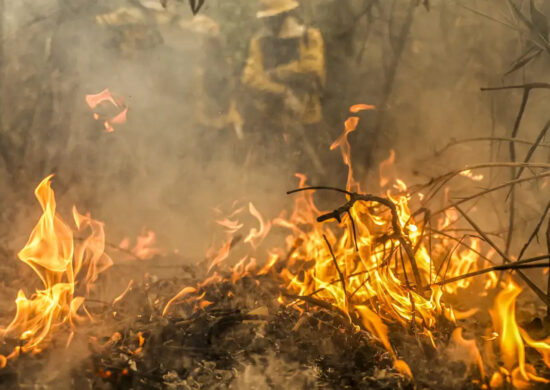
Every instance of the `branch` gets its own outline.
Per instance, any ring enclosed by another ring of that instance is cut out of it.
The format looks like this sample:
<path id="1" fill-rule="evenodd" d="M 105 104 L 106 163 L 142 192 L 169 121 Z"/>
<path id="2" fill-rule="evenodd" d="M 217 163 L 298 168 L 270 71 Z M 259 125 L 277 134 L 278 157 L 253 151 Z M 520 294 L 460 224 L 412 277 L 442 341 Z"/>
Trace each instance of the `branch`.
<path id="1" fill-rule="evenodd" d="M 394 203 L 388 199 L 381 197 L 368 194 L 364 195 L 353 193 L 350 195 L 350 199 L 346 204 L 332 212 L 322 215 L 316 219 L 319 222 L 335 219 L 341 223 L 341 215 L 348 212 L 354 205 L 356 201 L 373 202 L 378 203 L 389 208 L 392 216 L 391 224 L 396 237 L 403 247 L 410 261 L 412 270 L 414 275 L 418 291 L 422 291 L 422 281 L 413 251 L 402 232 L 396 207 Z"/>
<path id="2" fill-rule="evenodd" d="M 518 85 L 514 85 L 497 87 L 487 87 L 479 89 L 482 91 L 497 91 L 501 90 L 520 89 L 528 90 L 537 89 L 550 89 L 550 83 L 536 82 L 534 83 L 530 83 Z"/>
<path id="3" fill-rule="evenodd" d="M 454 207 L 468 222 L 485 240 L 502 258 L 505 263 L 513 263 L 504 252 L 496 245 L 492 241 L 475 223 L 474 221 L 470 219 L 468 215 L 461 210 L 456 204 Z M 517 269 L 516 271 L 518 274 L 536 294 L 539 298 L 549 306 L 550 306 L 550 300 L 547 295 L 530 280 L 524 273 Z"/>
<path id="4" fill-rule="evenodd" d="M 339 277 L 342 287 L 344 293 L 345 305 L 347 308 L 348 301 L 348 297 L 346 285 L 345 281 L 345 277 L 340 268 L 337 261 L 332 248 L 326 236 L 323 233 L 323 237 L 329 249 L 331 256 Z"/>

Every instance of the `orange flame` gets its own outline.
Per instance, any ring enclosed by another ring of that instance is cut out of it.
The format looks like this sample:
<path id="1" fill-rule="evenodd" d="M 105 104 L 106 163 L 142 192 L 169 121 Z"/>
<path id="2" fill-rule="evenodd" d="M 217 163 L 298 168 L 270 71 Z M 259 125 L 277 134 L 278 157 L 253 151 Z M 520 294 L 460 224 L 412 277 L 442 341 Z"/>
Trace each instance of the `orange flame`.
<path id="1" fill-rule="evenodd" d="M 16 296 L 16 315 L 10 324 L 0 333 L 4 337 L 18 337 L 24 344 L 7 358 L 14 357 L 21 352 L 38 352 L 48 345 L 52 331 L 67 322 L 73 329 L 77 322 L 84 320 L 84 316 L 78 312 L 83 305 L 84 297 L 78 295 L 75 290 L 78 283 L 80 289 L 87 293 L 100 273 L 112 265 L 112 261 L 104 252 L 105 239 L 103 224 L 79 213 L 73 208 L 73 215 L 79 233 L 89 229 L 90 235 L 75 245 L 72 231 L 56 212 L 55 194 L 51 188 L 51 176 L 47 176 L 36 188 L 35 194 L 44 212 L 33 230 L 26 245 L 18 254 L 19 259 L 29 265 L 42 281 L 43 289 L 38 289 L 29 299 L 21 289 Z M 84 276 L 78 277 L 82 270 L 86 270 Z"/>
<path id="2" fill-rule="evenodd" d="M 92 111 L 105 102 L 109 103 L 120 111 L 112 117 L 103 119 L 102 118 L 106 133 L 110 133 L 115 131 L 113 124 L 125 124 L 127 120 L 128 107 L 125 106 L 122 99 L 115 99 L 108 88 L 97 94 L 89 94 L 85 96 L 85 101 Z M 95 120 L 100 120 L 101 118 L 100 114 L 94 111 L 93 116 Z"/>
<path id="3" fill-rule="evenodd" d="M 497 296 L 494 307 L 490 312 L 496 332 L 499 334 L 500 355 L 502 360 L 507 371 L 511 373 L 511 380 L 513 385 L 518 388 L 524 388 L 529 387 L 529 382 L 532 381 L 546 383 L 550 382 L 544 378 L 537 376 L 533 367 L 525 363 L 525 347 L 522 335 L 527 335 L 518 325 L 516 321 L 515 308 L 516 300 L 522 289 L 511 280 L 510 280 L 502 291 Z M 493 376 L 492 380 L 499 381 L 497 372 L 497 377 Z"/>

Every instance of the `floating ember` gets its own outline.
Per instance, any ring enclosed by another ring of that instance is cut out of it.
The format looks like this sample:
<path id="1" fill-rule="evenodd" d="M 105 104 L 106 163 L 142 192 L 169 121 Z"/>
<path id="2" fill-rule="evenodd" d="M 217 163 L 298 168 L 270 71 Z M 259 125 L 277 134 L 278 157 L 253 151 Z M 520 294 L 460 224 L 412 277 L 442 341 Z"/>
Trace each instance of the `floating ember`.
<path id="1" fill-rule="evenodd" d="M 106 132 L 109 133 L 115 131 L 114 125 L 122 124 L 126 123 L 127 117 L 128 107 L 124 104 L 124 100 L 121 98 L 115 98 L 107 88 L 98 94 L 90 94 L 85 96 L 86 103 L 93 112 L 94 119 L 103 122 Z"/>

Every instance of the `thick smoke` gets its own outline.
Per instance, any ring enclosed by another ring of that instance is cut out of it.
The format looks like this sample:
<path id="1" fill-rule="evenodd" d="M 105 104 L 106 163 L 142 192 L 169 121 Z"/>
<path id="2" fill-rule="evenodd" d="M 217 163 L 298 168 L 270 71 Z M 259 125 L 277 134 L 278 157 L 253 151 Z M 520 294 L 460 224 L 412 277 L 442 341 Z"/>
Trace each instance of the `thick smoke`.
<path id="1" fill-rule="evenodd" d="M 209 240 L 213 207 L 244 198 L 254 200 L 266 215 L 275 215 L 286 203 L 284 191 L 295 186 L 294 172 L 301 169 L 282 150 L 275 154 L 272 163 L 247 158 L 248 154 L 263 154 L 252 141 L 260 131 L 269 135 L 270 128 L 251 128 L 245 119 L 242 141 L 231 128 L 215 130 L 198 125 L 195 104 L 199 96 L 196 86 L 197 70 L 218 78 L 216 93 L 240 101 L 244 94 L 239 77 L 247 56 L 249 40 L 261 23 L 255 19 L 256 3 L 239 1 L 209 1 L 201 12 L 219 24 L 218 54 L 207 49 L 208 42 L 187 27 L 192 16 L 186 3 L 169 2 L 165 15 L 173 22 L 160 25 L 153 10 L 148 17 L 149 30 L 159 34 L 164 43 L 139 50 L 120 50 L 118 28 L 98 25 L 96 16 L 115 11 L 120 7 L 137 7 L 136 1 L 83 1 L 7 2 L 3 5 L 2 133 L 10 140 L 9 159 L 2 166 L 5 239 L 17 249 L 32 223 L 36 208 L 30 195 L 35 184 L 48 173 L 57 173 L 55 181 L 64 208 L 76 203 L 107 222 L 108 233 L 113 241 L 137 234 L 143 225 L 157 231 L 163 245 L 186 251 L 192 258 L 202 253 Z M 434 163 L 433 153 L 451 139 L 478 136 L 505 136 L 509 133 L 521 91 L 481 93 L 479 87 L 534 80 L 547 76 L 548 58 L 543 56 L 524 71 L 502 76 L 525 46 L 517 31 L 505 24 L 517 25 L 506 6 L 486 1 L 449 2 L 431 0 L 429 9 L 409 6 L 409 1 L 384 2 L 365 9 L 366 1 L 303 1 L 300 14 L 304 22 L 319 27 L 325 37 L 328 79 L 324 95 L 325 119 L 315 134 L 310 134 L 328 167 L 326 176 L 314 176 L 316 182 L 343 186 L 346 172 L 336 152 L 329 152 L 327 146 L 340 132 L 348 107 L 356 102 L 379 105 L 379 110 L 365 114 L 359 130 L 351 137 L 356 165 L 362 179 L 369 171 L 375 180 L 377 162 L 388 157 L 390 148 L 397 150 L 398 173 L 409 182 L 419 181 L 440 173 L 440 166 L 457 167 L 468 163 L 507 158 L 506 147 L 480 143 L 457 146 Z M 83 96 L 108 88 L 129 106 L 128 122 L 108 135 L 86 105 Z M 543 99 L 532 98 L 520 136 L 532 139 L 545 122 Z M 205 96 L 207 103 L 215 105 L 220 96 Z"/>
<path id="2" fill-rule="evenodd" d="M 189 28 L 192 16 L 186 2 L 168 1 L 168 10 L 161 12 L 172 22 L 159 25 L 153 11 L 146 18 L 144 32 L 161 37 L 161 43 L 137 50 L 120 48 L 121 33 L 116 28 L 97 24 L 97 17 L 124 7 L 138 7 L 137 2 L 121 0 L 0 0 L 1 35 L 0 132 L 0 254 L 4 260 L 0 272 L 4 313 L 11 309 L 18 278 L 16 252 L 22 247 L 41 210 L 31 193 L 41 179 L 52 172 L 60 211 L 68 218 L 72 204 L 106 223 L 107 240 L 116 245 L 125 236 L 134 237 L 145 227 L 157 232 L 160 247 L 180 251 L 191 264 L 199 261 L 214 238 L 213 207 L 229 209 L 235 200 L 252 201 L 267 218 L 275 217 L 291 201 L 284 192 L 298 185 L 293 173 L 305 169 L 282 148 L 274 151 L 255 142 L 260 133 L 265 141 L 271 139 L 270 127 L 251 127 L 244 113 L 243 139 L 234 128 L 213 129 L 199 124 L 195 103 L 202 98 L 213 107 L 221 100 L 241 102 L 247 96 L 240 82 L 250 39 L 261 24 L 255 17 L 257 3 L 249 0 L 207 0 L 201 12 L 220 25 L 215 43 Z M 458 145 L 439 155 L 434 154 L 452 139 L 479 137 L 509 137 L 521 98 L 521 91 L 481 92 L 481 87 L 549 80 L 550 58 L 546 53 L 521 70 L 505 76 L 512 63 L 529 46 L 521 24 L 504 1 L 474 0 L 430 0 L 428 9 L 420 1 L 302 0 L 299 14 L 304 23 L 320 28 L 326 42 L 327 82 L 323 97 L 324 121 L 310 136 L 326 167 L 326 175 L 312 174 L 314 183 L 344 187 L 347 171 L 336 152 L 329 152 L 328 146 L 340 133 L 350 105 L 358 103 L 375 104 L 379 109 L 361 114 L 361 124 L 351 138 L 357 178 L 365 183 L 368 191 L 378 191 L 377 164 L 395 150 L 398 175 L 408 183 L 417 183 L 466 164 L 509 160 L 507 143 L 476 142 Z M 311 385 L 314 374 L 302 371 L 296 379 L 294 368 L 269 356 L 269 362 L 248 366 L 234 384 L 236 388 L 264 387 L 276 375 L 286 389 L 294 382 Z M 114 133 L 106 133 L 101 122 L 95 120 L 83 97 L 108 88 L 129 107 L 127 124 L 116 125 Z M 523 186 L 518 196 L 517 231 L 529 231 L 543 208 L 540 184 Z M 548 119 L 548 92 L 536 91 L 529 102 L 518 137 L 533 140 Z M 477 205 L 482 226 L 499 235 L 508 227 L 504 193 Z M 485 171 L 484 187 L 507 179 L 509 170 Z M 195 81 L 204 74 L 216 79 L 209 95 L 201 95 Z M 454 194 L 480 186 L 460 178 Z M 532 160 L 548 162 L 548 149 L 541 149 Z M 534 2 L 550 18 L 550 1 Z M 525 155 L 528 146 L 518 146 L 519 160 Z M 290 373 L 288 377 L 279 378 L 281 371 Z M 270 159 L 260 158 L 269 149 Z"/>

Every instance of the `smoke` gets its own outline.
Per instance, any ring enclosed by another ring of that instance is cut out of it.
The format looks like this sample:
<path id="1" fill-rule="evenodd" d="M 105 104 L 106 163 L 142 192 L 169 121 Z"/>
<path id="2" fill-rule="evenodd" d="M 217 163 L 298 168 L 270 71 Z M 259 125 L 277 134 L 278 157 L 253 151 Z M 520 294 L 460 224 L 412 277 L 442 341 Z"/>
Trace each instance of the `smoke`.
<path id="1" fill-rule="evenodd" d="M 3 165 L 2 196 L 9 208 L 30 210 L 32 188 L 45 174 L 56 173 L 55 185 L 64 195 L 62 208 L 75 203 L 106 222 L 108 233 L 113 241 L 138 234 L 143 226 L 154 229 L 165 246 L 184 250 L 192 257 L 200 256 L 209 243 L 213 207 L 244 198 L 252 199 L 265 214 L 276 214 L 288 203 L 283 192 L 295 186 L 294 171 L 303 170 L 281 147 L 268 162 L 257 157 L 265 151 L 252 141 L 262 132 L 264 143 L 269 142 L 271 129 L 252 127 L 244 116 L 244 139 L 240 141 L 231 125 L 217 130 L 199 123 L 196 104 L 201 98 L 208 107 L 244 99 L 240 77 L 248 52 L 249 40 L 262 23 L 255 19 L 256 4 L 238 1 L 208 2 L 201 12 L 219 24 L 219 36 L 212 39 L 190 30 L 191 14 L 186 3 L 170 1 L 166 12 L 143 10 L 145 30 L 98 25 L 96 17 L 122 8 L 135 9 L 140 4 L 130 1 L 48 1 L 28 7 L 24 2 L 4 3 L 2 110 L 2 131 L 14 147 L 6 152 L 13 163 Z M 339 134 L 349 105 L 356 103 L 376 104 L 379 111 L 365 113 L 360 128 L 351 138 L 356 166 L 362 176 L 375 176 L 377 162 L 388 157 L 390 149 L 396 149 L 399 176 L 416 183 L 441 172 L 440 166 L 449 167 L 507 157 L 506 144 L 499 147 L 486 142 L 458 146 L 437 161 L 430 157 L 452 138 L 509 135 L 521 91 L 480 93 L 479 87 L 536 80 L 547 75 L 548 59 L 543 56 L 527 70 L 502 76 L 525 46 L 511 27 L 510 11 L 504 6 L 487 1 L 447 2 L 431 0 L 429 11 L 423 7 L 409 7 L 408 1 L 374 5 L 366 13 L 364 1 L 323 1 L 303 1 L 300 14 L 304 22 L 320 28 L 325 37 L 328 79 L 324 94 L 325 122 L 309 134 L 327 167 L 325 176 L 314 176 L 314 182 L 343 186 L 346 172 L 336 153 L 327 151 L 328 142 Z M 128 122 L 108 135 L 86 105 L 83 96 L 108 88 L 129 106 Z M 527 112 L 520 136 L 533 139 L 545 120 L 543 99 L 534 99 Z M 25 235 L 33 216 L 18 210 L 16 217 L 4 210 L 18 234 Z M 196 85 L 201 76 L 216 77 L 214 88 L 205 96 Z M 6 232 L 9 242 L 21 243 Z M 163 43 L 150 43 L 160 36 Z"/>
<path id="2" fill-rule="evenodd" d="M 300 389 L 312 389 L 318 387 L 317 376 L 314 369 L 310 367 L 302 367 L 296 363 L 290 363 L 272 353 L 269 353 L 257 358 L 255 364 L 246 365 L 243 371 L 237 376 L 232 385 L 235 390 L 256 390 L 269 388 Z"/>
<path id="3" fill-rule="evenodd" d="M 503 76 L 529 45 L 521 26 L 504 1 L 474 0 L 455 1 L 432 0 L 429 9 L 410 5 L 412 1 L 302 0 L 299 14 L 304 23 L 320 28 L 326 43 L 327 83 L 323 96 L 324 122 L 306 133 L 326 167 L 324 176 L 312 171 L 306 154 L 297 160 L 284 143 L 269 146 L 277 134 L 267 125 L 251 125 L 256 118 L 248 118 L 241 104 L 248 96 L 239 79 L 248 54 L 249 41 L 262 25 L 255 17 L 257 3 L 249 0 L 207 0 L 201 13 L 219 24 L 219 35 L 213 37 L 191 30 L 192 15 L 186 2 L 169 1 L 167 12 L 140 10 L 145 17 L 138 27 L 128 29 L 98 24 L 98 17 L 122 8 L 139 9 L 138 2 L 122 0 L 82 0 L 0 1 L 1 34 L 0 131 L 0 253 L 4 261 L 0 274 L 4 313 L 11 309 L 16 290 L 10 284 L 19 285 L 15 253 L 23 246 L 41 211 L 31 193 L 41 179 L 52 172 L 60 212 L 67 217 L 73 204 L 105 223 L 108 242 L 115 245 L 125 237 L 135 238 L 144 227 L 156 232 L 159 246 L 169 251 L 178 250 L 191 265 L 200 261 L 216 236 L 213 208 L 230 209 L 235 200 L 252 201 L 267 220 L 279 214 L 291 201 L 284 192 L 297 186 L 296 171 L 307 171 L 313 184 L 345 186 L 347 169 L 327 146 L 342 132 L 349 105 L 360 103 L 377 105 L 377 110 L 361 113 L 360 126 L 350 137 L 357 176 L 372 193 L 378 190 L 377 164 L 396 150 L 396 173 L 409 184 L 418 183 L 467 164 L 509 160 L 507 142 L 478 142 L 455 145 L 439 156 L 434 153 L 454 139 L 478 137 L 510 137 L 523 91 L 480 92 L 481 87 L 519 84 L 549 79 L 550 58 L 546 53 L 519 71 Z M 314 388 L 316 375 L 312 369 L 295 366 L 272 354 L 258 358 L 235 379 L 234 388 Z M 127 124 L 115 125 L 114 133 L 106 133 L 101 121 L 95 120 L 83 97 L 108 88 L 129 107 Z M 541 183 L 519 189 L 516 228 L 520 233 L 512 248 L 520 246 L 547 200 Z M 507 229 L 506 192 L 473 207 L 481 226 L 499 236 Z M 533 141 L 548 118 L 548 91 L 534 91 L 517 137 Z M 213 119 L 234 101 L 244 120 L 242 140 L 232 123 L 217 128 L 200 121 L 197 105 L 201 102 Z M 486 179 L 480 184 L 462 177 L 452 184 L 454 195 L 507 181 L 509 170 L 482 171 Z M 112 274 L 105 300 L 123 291 L 130 276 Z M 532 160 L 548 162 L 548 149 L 540 149 Z M 535 1 L 540 10 L 550 17 L 550 2 Z M 529 146 L 517 146 L 518 161 L 524 158 Z M 199 86 L 204 78 L 211 83 L 206 94 Z M 74 349 L 76 357 L 84 348 L 84 342 Z"/>

